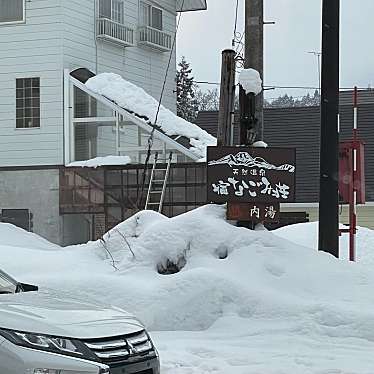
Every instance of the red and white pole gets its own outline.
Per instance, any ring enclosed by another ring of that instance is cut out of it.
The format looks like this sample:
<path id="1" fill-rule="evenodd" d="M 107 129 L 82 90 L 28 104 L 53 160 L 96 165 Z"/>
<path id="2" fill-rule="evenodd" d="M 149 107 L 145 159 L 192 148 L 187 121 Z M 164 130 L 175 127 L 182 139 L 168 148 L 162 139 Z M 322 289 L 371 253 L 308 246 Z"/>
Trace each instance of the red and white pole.
<path id="1" fill-rule="evenodd" d="M 354 119 L 353 126 L 353 134 L 354 140 L 357 140 L 358 119 L 358 91 L 357 86 L 354 87 L 353 100 Z"/>
<path id="2" fill-rule="evenodd" d="M 357 142 L 358 120 L 358 92 L 357 87 L 354 87 L 353 100 L 353 109 L 354 113 L 353 126 L 353 160 L 351 180 L 351 193 L 350 210 L 350 242 L 349 257 L 350 261 L 355 261 L 356 257 L 356 238 L 357 214 L 356 210 L 357 202 L 357 189 L 356 185 L 357 171 L 357 147 L 356 140 Z"/>

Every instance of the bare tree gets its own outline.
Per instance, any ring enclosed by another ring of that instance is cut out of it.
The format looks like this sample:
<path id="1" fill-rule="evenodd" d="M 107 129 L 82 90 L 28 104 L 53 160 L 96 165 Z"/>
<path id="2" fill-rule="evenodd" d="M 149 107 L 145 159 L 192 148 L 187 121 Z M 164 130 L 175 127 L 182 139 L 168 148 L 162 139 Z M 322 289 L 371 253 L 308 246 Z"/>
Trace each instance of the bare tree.
<path id="1" fill-rule="evenodd" d="M 201 111 L 218 111 L 219 109 L 219 92 L 217 88 L 209 90 L 203 92 L 197 85 L 196 90 L 195 99 L 197 103 L 198 110 Z"/>

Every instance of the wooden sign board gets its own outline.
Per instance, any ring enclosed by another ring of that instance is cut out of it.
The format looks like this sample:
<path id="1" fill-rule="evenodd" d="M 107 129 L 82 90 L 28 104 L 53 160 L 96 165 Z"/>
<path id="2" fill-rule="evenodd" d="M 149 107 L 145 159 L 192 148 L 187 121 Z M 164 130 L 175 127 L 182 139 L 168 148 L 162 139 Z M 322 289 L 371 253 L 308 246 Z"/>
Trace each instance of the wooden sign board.
<path id="1" fill-rule="evenodd" d="M 296 150 L 283 148 L 264 148 L 246 147 L 241 146 L 239 147 L 208 147 L 207 158 L 207 192 L 208 202 L 221 203 L 233 202 L 242 203 L 283 203 L 295 201 Z"/>
<path id="2" fill-rule="evenodd" d="M 236 220 L 258 222 L 271 223 L 275 223 L 279 222 L 280 210 L 280 204 L 278 203 L 271 204 L 261 203 L 237 203 L 233 202 L 227 204 L 227 220 Z"/>

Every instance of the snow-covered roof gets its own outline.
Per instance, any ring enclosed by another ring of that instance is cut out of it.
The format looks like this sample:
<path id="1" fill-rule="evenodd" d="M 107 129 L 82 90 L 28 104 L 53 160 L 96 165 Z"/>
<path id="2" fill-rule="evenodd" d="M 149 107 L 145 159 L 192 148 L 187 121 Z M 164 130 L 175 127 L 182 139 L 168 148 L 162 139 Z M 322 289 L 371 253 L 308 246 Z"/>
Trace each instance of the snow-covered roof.
<path id="1" fill-rule="evenodd" d="M 111 73 L 103 73 L 89 79 L 85 84 L 89 90 L 110 100 L 122 108 L 131 113 L 148 125 L 154 126 L 158 107 L 158 101 L 141 88 L 125 80 L 119 75 Z M 182 145 L 200 159 L 206 158 L 206 147 L 216 145 L 216 139 L 198 126 L 183 119 L 161 105 L 156 125 L 157 129 Z"/>
<path id="2" fill-rule="evenodd" d="M 128 156 L 118 156 L 110 155 L 112 156 L 98 157 L 83 161 L 75 161 L 65 166 L 70 167 L 87 167 L 96 168 L 100 166 L 109 166 L 126 165 L 130 163 L 131 163 L 131 158 Z"/>

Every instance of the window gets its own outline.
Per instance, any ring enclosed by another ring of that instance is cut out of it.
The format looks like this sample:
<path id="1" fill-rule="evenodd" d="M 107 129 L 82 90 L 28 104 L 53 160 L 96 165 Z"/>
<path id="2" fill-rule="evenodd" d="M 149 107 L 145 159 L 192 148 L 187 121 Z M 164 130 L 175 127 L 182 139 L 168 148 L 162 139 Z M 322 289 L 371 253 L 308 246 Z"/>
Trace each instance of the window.
<path id="1" fill-rule="evenodd" d="M 40 127 L 40 78 L 23 78 L 21 79 L 16 79 L 16 128 L 31 128 Z"/>
<path id="2" fill-rule="evenodd" d="M 162 16 L 162 10 L 158 9 L 159 8 L 152 7 L 152 19 L 151 26 L 156 29 L 161 30 L 163 29 Z"/>
<path id="3" fill-rule="evenodd" d="M 124 1 L 122 0 L 99 0 L 99 18 L 106 18 L 122 24 L 124 23 Z"/>
<path id="4" fill-rule="evenodd" d="M 10 223 L 27 231 L 32 231 L 33 225 L 33 214 L 27 209 L 2 209 L 2 211 L 0 217 L 0 222 Z"/>
<path id="5" fill-rule="evenodd" d="M 5 276 L 5 274 L 0 273 L 0 294 L 16 293 L 17 287 L 18 286 Z"/>
<path id="6" fill-rule="evenodd" d="M 163 29 L 163 17 L 162 10 L 144 2 L 141 2 L 140 11 L 140 16 L 141 22 L 143 26 L 149 26 L 156 29 L 161 30 Z"/>
<path id="7" fill-rule="evenodd" d="M 23 22 L 24 20 L 24 8 L 25 4 L 24 0 L 0 0 L 0 24 L 2 23 Z"/>
<path id="8" fill-rule="evenodd" d="M 124 22 L 124 4 L 122 0 L 112 0 L 112 20 L 119 23 L 123 24 Z"/>

